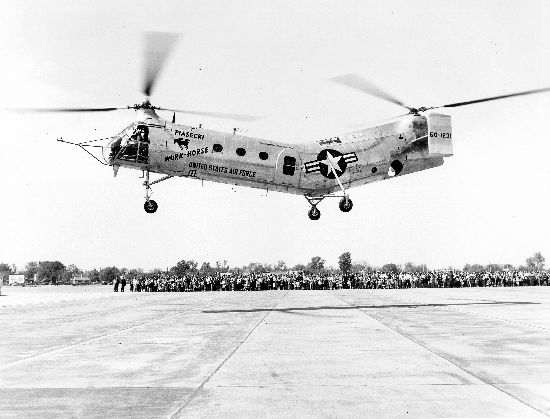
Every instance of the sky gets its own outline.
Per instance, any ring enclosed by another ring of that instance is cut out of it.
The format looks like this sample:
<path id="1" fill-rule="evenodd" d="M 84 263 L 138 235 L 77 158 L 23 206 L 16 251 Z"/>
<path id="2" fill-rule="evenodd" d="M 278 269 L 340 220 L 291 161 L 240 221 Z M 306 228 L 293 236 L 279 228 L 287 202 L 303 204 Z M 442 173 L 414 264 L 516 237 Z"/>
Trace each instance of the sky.
<path id="1" fill-rule="evenodd" d="M 113 266 L 144 269 L 169 268 L 182 259 L 213 263 L 225 259 L 233 267 L 252 262 L 298 264 L 320 255 L 330 266 L 337 266 L 338 256 L 349 250 L 353 260 L 380 266 L 386 263 L 426 263 L 430 268 L 461 267 L 468 263 L 510 263 L 517 266 L 538 251 L 550 261 L 550 163 L 550 94 L 539 94 L 444 110 L 452 116 L 454 155 L 438 168 L 349 190 L 355 208 L 349 213 L 339 212 L 336 199 L 320 203 L 321 219 L 313 223 L 307 216 L 308 203 L 300 196 L 176 178 L 153 186 L 153 196 L 160 208 L 153 216 L 143 211 L 144 193 L 140 171 L 121 169 L 115 179 L 111 167 L 103 167 L 77 148 L 55 141 L 60 137 L 69 141 L 84 141 L 113 136 L 137 117 L 132 111 L 68 114 L 17 114 L 4 109 L 23 107 L 99 107 L 124 106 L 142 102 L 142 31 L 164 31 L 182 34 L 157 81 L 151 100 L 156 106 L 264 116 L 262 120 L 250 123 L 177 115 L 178 122 L 229 131 L 238 126 L 254 136 L 293 143 L 312 141 L 353 130 L 356 126 L 402 114 L 402 108 L 327 81 L 340 74 L 357 73 L 411 106 L 432 106 L 550 86 L 550 2 L 546 1 L 266 1 L 106 1 L 7 1 L 0 17 L 0 74 L 3 84 L 0 117 L 3 128 L 0 157 L 1 223 L 0 262 L 15 264 L 21 270 L 28 261 L 56 260 L 85 269 Z"/>

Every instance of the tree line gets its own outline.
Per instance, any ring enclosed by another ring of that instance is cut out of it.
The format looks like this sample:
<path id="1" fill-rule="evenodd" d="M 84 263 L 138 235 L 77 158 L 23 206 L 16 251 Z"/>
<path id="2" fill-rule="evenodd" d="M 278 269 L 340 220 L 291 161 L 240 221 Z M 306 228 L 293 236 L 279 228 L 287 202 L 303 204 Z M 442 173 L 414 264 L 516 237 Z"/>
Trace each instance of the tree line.
<path id="1" fill-rule="evenodd" d="M 262 273 L 296 271 L 314 274 L 337 273 L 348 275 L 358 272 L 379 271 L 391 273 L 408 272 L 415 273 L 426 272 L 429 268 L 424 264 L 416 265 L 412 262 L 408 262 L 402 265 L 391 263 L 386 264 L 381 267 L 375 267 L 365 262 L 353 262 L 350 252 L 345 252 L 338 257 L 338 268 L 326 266 L 326 261 L 319 256 L 314 256 L 307 264 L 297 264 L 293 266 L 287 266 L 285 262 L 281 260 L 274 264 L 254 262 L 242 267 L 230 267 L 226 260 L 218 261 L 213 264 L 204 261 L 200 267 L 196 261 L 182 259 L 167 271 L 159 269 L 146 272 L 138 268 L 121 268 L 114 266 L 84 271 L 73 264 L 65 265 L 59 261 L 35 261 L 27 263 L 22 273 L 27 281 L 31 281 L 36 277 L 38 283 L 62 284 L 71 282 L 72 278 L 82 276 L 95 283 L 112 283 L 114 279 L 123 275 L 133 277 L 139 277 L 145 274 L 157 274 L 166 273 L 180 277 L 191 275 L 213 276 L 223 273 Z M 474 272 L 487 271 L 494 272 L 506 270 L 540 271 L 544 269 L 545 259 L 539 251 L 532 256 L 527 258 L 524 265 L 516 267 L 510 264 L 490 264 L 486 265 L 476 264 L 467 264 L 461 269 L 465 272 Z M 16 265 L 5 263 L 0 263 L 0 280 L 7 284 L 9 274 L 17 273 Z M 450 266 L 448 270 L 458 270 Z"/>

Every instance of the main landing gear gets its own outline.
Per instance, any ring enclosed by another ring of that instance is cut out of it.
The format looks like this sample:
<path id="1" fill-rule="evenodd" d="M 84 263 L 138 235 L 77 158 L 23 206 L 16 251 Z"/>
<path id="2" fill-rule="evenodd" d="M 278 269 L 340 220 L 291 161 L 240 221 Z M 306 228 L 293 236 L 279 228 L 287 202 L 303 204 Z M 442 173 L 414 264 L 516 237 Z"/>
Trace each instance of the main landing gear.
<path id="1" fill-rule="evenodd" d="M 318 220 L 321 215 L 320 210 L 316 207 L 323 199 L 328 198 L 337 198 L 341 197 L 341 200 L 339 202 L 339 207 L 342 212 L 350 212 L 353 207 L 353 203 L 347 194 L 343 196 L 339 195 L 329 195 L 313 196 L 309 196 L 305 195 L 306 200 L 308 201 L 311 206 L 310 210 L 308 212 L 308 217 L 312 220 Z"/>
<path id="2" fill-rule="evenodd" d="M 317 220 L 320 218 L 321 214 L 317 206 L 324 198 L 333 198 L 340 197 L 341 199 L 339 202 L 339 207 L 342 212 L 350 212 L 353 207 L 353 203 L 346 192 L 341 182 L 337 172 L 334 167 L 331 161 L 328 159 L 328 164 L 342 192 L 342 195 L 337 195 L 325 194 L 317 196 L 312 196 L 304 195 L 306 199 L 309 203 L 311 207 L 308 213 L 308 217 L 312 220 Z"/>
<path id="3" fill-rule="evenodd" d="M 151 185 L 158 183 L 173 177 L 174 176 L 168 175 L 150 183 L 150 173 L 148 170 L 144 170 L 144 176 L 145 180 L 143 184 L 145 186 L 146 192 L 144 207 L 145 213 L 154 213 L 158 210 L 158 205 L 155 200 L 150 199 L 152 192 Z"/>
<path id="4" fill-rule="evenodd" d="M 317 207 L 313 205 L 312 206 L 310 210 L 309 209 L 308 215 L 311 220 L 317 220 L 319 219 L 321 214 Z"/>

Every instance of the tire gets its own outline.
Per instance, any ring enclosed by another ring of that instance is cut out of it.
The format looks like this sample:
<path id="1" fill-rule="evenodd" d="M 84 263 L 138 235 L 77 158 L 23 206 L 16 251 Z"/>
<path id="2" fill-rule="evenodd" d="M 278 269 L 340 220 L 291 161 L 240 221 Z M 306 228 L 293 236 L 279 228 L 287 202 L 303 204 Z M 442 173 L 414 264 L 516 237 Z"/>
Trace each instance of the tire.
<path id="1" fill-rule="evenodd" d="M 152 200 L 147 200 L 144 205 L 144 209 L 146 213 L 153 213 L 157 211 L 158 207 L 156 201 Z"/>
<path id="2" fill-rule="evenodd" d="M 309 210 L 308 215 L 311 220 L 317 220 L 320 218 L 321 214 L 319 210 L 315 207 L 313 207 Z"/>
<path id="3" fill-rule="evenodd" d="M 342 212 L 350 212 L 353 207 L 353 203 L 349 197 L 346 201 L 346 198 L 342 198 L 339 203 L 339 207 Z"/>

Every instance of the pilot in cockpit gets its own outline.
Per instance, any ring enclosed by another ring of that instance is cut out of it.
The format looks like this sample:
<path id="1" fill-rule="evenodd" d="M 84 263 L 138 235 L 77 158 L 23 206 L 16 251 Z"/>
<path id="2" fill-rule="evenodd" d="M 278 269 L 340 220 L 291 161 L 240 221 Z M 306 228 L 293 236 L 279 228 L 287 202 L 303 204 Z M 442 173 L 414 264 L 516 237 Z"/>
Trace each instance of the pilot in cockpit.
<path id="1" fill-rule="evenodd" d="M 135 130 L 132 136 L 131 137 L 132 140 L 136 142 L 142 142 L 149 143 L 148 134 L 148 127 L 144 125 L 138 125 Z"/>
<path id="2" fill-rule="evenodd" d="M 137 156 L 137 161 L 141 163 L 148 163 L 148 146 L 149 142 L 148 133 L 148 127 L 144 125 L 138 125 L 136 129 L 136 134 L 135 134 L 137 142 L 138 151 Z"/>
<path id="3" fill-rule="evenodd" d="M 149 140 L 148 135 L 149 131 L 146 125 L 140 123 L 131 125 L 120 134 L 113 139 L 109 145 L 110 152 L 108 160 L 110 164 L 115 159 L 119 159 L 129 161 L 136 161 L 140 163 L 148 163 L 148 148 Z"/>

